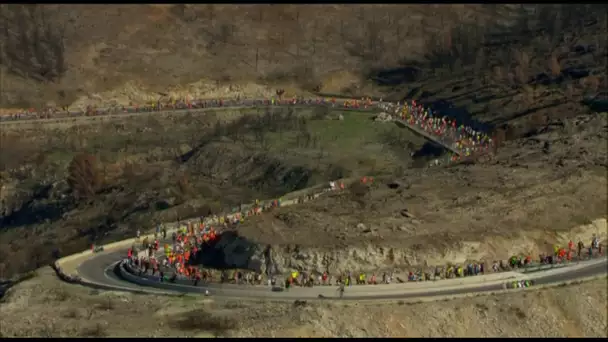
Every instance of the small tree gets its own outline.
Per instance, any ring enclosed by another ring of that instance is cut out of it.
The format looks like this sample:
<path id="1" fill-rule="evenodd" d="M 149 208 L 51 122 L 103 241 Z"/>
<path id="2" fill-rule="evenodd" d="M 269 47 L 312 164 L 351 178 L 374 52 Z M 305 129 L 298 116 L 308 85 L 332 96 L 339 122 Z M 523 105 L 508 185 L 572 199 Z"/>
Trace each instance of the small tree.
<path id="1" fill-rule="evenodd" d="M 494 133 L 494 139 L 493 152 L 495 155 L 498 151 L 503 145 L 506 139 L 506 129 L 504 128 L 498 128 Z"/>
<path id="2" fill-rule="evenodd" d="M 598 90 L 601 82 L 597 76 L 589 76 L 580 80 L 581 84 L 585 89 L 585 90 L 595 94 Z"/>
<path id="3" fill-rule="evenodd" d="M 522 85 L 528 84 L 527 83 L 528 79 L 526 69 L 520 65 L 517 65 L 514 70 L 514 78 L 517 84 Z"/>
<path id="4" fill-rule="evenodd" d="M 192 192 L 192 187 L 190 183 L 189 176 L 184 173 L 181 174 L 177 176 L 177 187 L 179 191 L 179 195 L 182 202 L 185 202 L 189 197 Z"/>
<path id="5" fill-rule="evenodd" d="M 556 53 L 555 53 L 553 54 L 552 54 L 549 60 L 549 67 L 552 74 L 552 75 L 556 77 L 560 75 L 561 73 L 561 68 L 560 63 L 558 57 Z"/>
<path id="6" fill-rule="evenodd" d="M 81 154 L 74 157 L 68 168 L 68 175 L 67 182 L 75 198 L 80 199 L 91 199 L 99 189 L 102 184 L 103 179 L 96 159 L 94 156 L 86 154 Z"/>

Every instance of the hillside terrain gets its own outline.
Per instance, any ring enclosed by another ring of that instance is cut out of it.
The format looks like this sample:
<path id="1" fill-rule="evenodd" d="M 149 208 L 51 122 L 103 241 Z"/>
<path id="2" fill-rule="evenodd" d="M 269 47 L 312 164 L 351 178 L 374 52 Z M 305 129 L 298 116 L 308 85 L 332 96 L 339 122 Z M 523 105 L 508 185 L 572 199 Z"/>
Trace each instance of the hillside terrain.
<path id="1" fill-rule="evenodd" d="M 400 248 L 407 257 L 397 258 L 394 267 L 449 259 L 451 250 L 464 258 L 472 257 L 465 242 L 481 246 L 480 254 L 501 259 L 515 252 L 540 252 L 558 238 L 553 234 L 606 216 L 606 115 L 606 38 L 606 5 L 360 5 L 355 6 L 241 5 L 1 5 L 0 100 L 5 113 L 17 108 L 147 103 L 167 98 L 268 97 L 285 88 L 285 96 L 310 94 L 375 95 L 397 101 L 414 99 L 442 113 L 501 137 L 505 142 L 494 158 L 448 168 L 424 169 L 426 157 L 412 158 L 426 143 L 404 129 L 351 114 L 332 111 L 295 110 L 220 112 L 216 111 L 68 125 L 0 128 L 1 226 L 0 279 L 46 265 L 57 256 L 69 254 L 99 243 L 134 235 L 136 230 L 153 226 L 155 222 L 209 214 L 258 198 L 268 198 L 341 177 L 378 176 L 375 188 L 355 195 L 341 195 L 247 223 L 241 233 L 257 242 L 277 244 L 277 252 L 297 240 L 314 254 L 329 248 Z M 405 220 L 399 212 L 407 208 L 417 218 Z M 509 248 L 521 238 L 527 246 L 516 251 Z M 403 186 L 389 190 L 384 184 L 397 180 Z M 364 267 L 376 267 L 384 256 Z M 280 253 L 289 265 L 290 252 Z"/>
<path id="2" fill-rule="evenodd" d="M 294 92 L 318 90 L 330 93 L 378 94 L 389 93 L 396 97 L 474 101 L 471 113 L 481 112 L 509 119 L 504 110 L 516 113 L 537 107 L 561 107 L 606 86 L 605 5 L 360 5 L 350 6 L 328 5 L 118 5 L 111 6 L 83 5 L 2 5 L 0 13 L 3 19 L 2 38 L 2 107 L 20 106 L 65 105 L 80 106 L 88 104 L 143 102 L 153 101 L 162 96 L 224 97 L 238 95 L 267 95 L 280 86 Z"/>
<path id="3" fill-rule="evenodd" d="M 299 205 L 281 208 L 246 221 L 237 232 L 260 256 L 264 250 L 280 269 L 382 272 L 472 261 L 505 259 L 515 254 L 537 255 L 572 240 L 588 243 L 594 234 L 606 245 L 607 231 L 608 101 L 608 4 L 498 5 L 38 5 L 2 4 L 0 8 L 0 116 L 25 109 L 143 104 L 179 99 L 268 98 L 284 90 L 283 96 L 376 96 L 391 101 L 415 100 L 436 112 L 495 137 L 498 149 L 480 158 L 446 166 L 428 166 L 439 153 L 430 143 L 394 122 L 375 120 L 371 114 L 324 108 L 207 109 L 178 114 L 153 114 L 62 122 L 0 125 L 0 281 L 26 274 L 28 279 L 9 289 L 0 300 L 0 337 L 67 336 L 275 336 L 288 337 L 415 336 L 604 337 L 608 335 L 606 279 L 550 289 L 428 303 L 261 303 L 192 297 L 170 298 L 93 290 L 60 282 L 46 266 L 57 258 L 104 243 L 134 236 L 137 230 L 149 230 L 158 223 L 224 212 L 255 199 L 269 199 L 341 178 L 355 183 L 346 190 Z M 362 175 L 374 175 L 373 185 L 355 184 Z"/>
<path id="4" fill-rule="evenodd" d="M 552 216 L 544 213 L 557 204 L 540 200 L 553 191 L 555 201 L 568 194 L 572 212 L 558 222 L 566 229 L 605 216 L 605 115 L 598 115 L 606 82 L 606 41 L 601 39 L 606 20 L 604 5 L 569 6 L 471 5 L 420 6 L 414 5 L 346 6 L 118 5 L 114 6 L 2 5 L 0 13 L 4 19 L 1 64 L 2 103 L 5 108 L 50 105 L 74 106 L 143 103 L 169 97 L 271 96 L 277 88 L 286 89 L 286 95 L 311 92 L 380 95 L 392 100 L 415 99 L 461 121 L 501 133 L 507 141 L 497 159 L 468 167 L 422 171 L 426 157 L 413 161 L 412 154 L 425 146 L 423 141 L 406 130 L 345 113 L 326 111 L 210 112 L 129 119 L 73 125 L 48 125 L 2 128 L 0 138 L 2 248 L 0 254 L 0 278 L 43 266 L 56 256 L 88 248 L 92 244 L 127 236 L 154 223 L 216 212 L 256 198 L 268 198 L 338 178 L 369 174 L 402 180 L 409 190 L 376 189 L 361 199 L 339 197 L 312 204 L 276 221 L 253 222 L 242 230 L 248 237 L 284 245 L 282 229 L 294 225 L 305 228 L 289 235 L 314 244 L 314 236 L 333 237 L 325 243 L 356 244 L 361 234 L 353 230 L 336 235 L 325 227 L 349 227 L 374 221 L 373 227 L 404 232 L 394 243 L 422 245 L 439 240 L 448 247 L 483 231 L 502 233 L 500 225 L 523 227 L 530 213 L 525 210 L 499 219 L 506 205 L 536 211 L 539 232 L 547 228 Z M 394 222 L 393 214 L 404 206 L 422 217 L 415 223 Z M 513 203 L 513 193 L 538 198 L 539 207 Z M 378 231 L 361 241 L 381 244 L 393 233 Z M 95 175 L 81 176 L 83 165 L 94 165 Z M 441 237 L 447 221 L 458 234 Z M 556 147 L 549 153 L 543 152 L 545 143 Z"/>

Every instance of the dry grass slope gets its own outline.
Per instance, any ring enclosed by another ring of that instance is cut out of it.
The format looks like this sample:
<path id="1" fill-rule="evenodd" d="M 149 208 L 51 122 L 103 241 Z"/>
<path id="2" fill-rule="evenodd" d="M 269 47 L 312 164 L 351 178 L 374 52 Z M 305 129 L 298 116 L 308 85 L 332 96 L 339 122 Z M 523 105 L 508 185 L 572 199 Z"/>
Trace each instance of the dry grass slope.
<path id="1" fill-rule="evenodd" d="M 363 93 L 376 90 L 374 84 L 404 85 L 393 90 L 396 97 L 408 93 L 421 95 L 437 92 L 411 83 L 451 84 L 449 88 L 462 87 L 447 81 L 460 75 L 475 79 L 468 89 L 487 89 L 497 95 L 507 89 L 533 101 L 537 94 L 549 92 L 569 93 L 574 98 L 580 96 L 581 90 L 592 91 L 605 84 L 605 41 L 600 37 L 607 21 L 603 5 L 369 5 L 347 6 L 325 5 L 310 6 L 292 5 L 121 5 L 100 7 L 88 5 L 3 5 L 1 13 L 4 19 L 2 63 L 4 74 L 2 103 L 6 106 L 53 103 L 67 105 L 78 99 L 96 102 L 100 92 L 114 91 L 112 98 L 122 101 L 148 101 L 157 99 L 159 92 L 205 96 L 221 85 L 235 86 L 256 83 L 273 87 L 288 86 L 310 90 L 319 86 L 322 91 Z M 557 80 L 560 86 L 546 88 Z"/>

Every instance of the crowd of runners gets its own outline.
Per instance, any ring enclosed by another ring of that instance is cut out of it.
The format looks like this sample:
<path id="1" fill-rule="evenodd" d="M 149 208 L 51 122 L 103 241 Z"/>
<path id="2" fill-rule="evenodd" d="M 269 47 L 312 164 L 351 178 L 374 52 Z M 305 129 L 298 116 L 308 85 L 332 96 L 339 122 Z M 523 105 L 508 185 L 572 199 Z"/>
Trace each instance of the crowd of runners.
<path id="1" fill-rule="evenodd" d="M 202 217 L 196 222 L 191 220 L 184 222 L 178 222 L 178 229 L 172 233 L 169 239 L 166 227 L 158 223 L 152 242 L 147 237 L 143 238 L 140 246 L 134 245 L 128 250 L 127 258 L 143 272 L 148 272 L 154 275 L 158 275 L 161 281 L 169 281 L 177 279 L 191 279 L 196 285 L 200 281 L 210 281 L 213 277 L 214 272 L 197 267 L 191 260 L 196 258 L 197 254 L 208 245 L 214 244 L 221 232 L 230 229 L 236 229 L 248 217 L 259 215 L 263 212 L 281 206 L 281 198 L 265 202 L 257 200 L 254 205 L 245 210 L 241 207 L 238 211 L 230 215 L 214 216 L 207 218 Z M 137 238 L 141 238 L 141 232 L 137 230 Z"/>
<path id="2" fill-rule="evenodd" d="M 213 100 L 201 99 L 172 99 L 163 102 L 157 101 L 143 105 L 115 106 L 104 108 L 89 107 L 79 110 L 71 110 L 67 108 L 47 108 L 43 110 L 27 109 L 8 115 L 0 116 L 0 121 L 36 119 L 43 118 L 62 118 L 69 117 L 144 113 L 179 110 L 233 107 L 274 106 L 290 106 L 294 105 L 311 106 L 321 106 L 348 109 L 362 110 L 377 108 L 382 110 L 396 119 L 412 128 L 429 136 L 448 148 L 448 153 L 431 161 L 431 166 L 443 165 L 491 152 L 494 147 L 495 142 L 489 134 L 460 123 L 456 120 L 433 111 L 414 100 L 409 102 L 397 103 L 378 101 L 374 101 L 370 98 L 350 99 L 340 99 L 323 97 L 311 98 L 277 96 L 264 99 L 217 99 Z"/>
<path id="3" fill-rule="evenodd" d="M 596 235 L 587 246 L 582 241 L 574 242 L 570 241 L 567 246 L 554 246 L 553 253 L 542 254 L 535 258 L 531 255 L 513 256 L 506 261 L 501 260 L 490 263 L 478 262 L 421 268 L 411 271 L 400 277 L 393 271 L 382 271 L 369 273 L 361 272 L 345 272 L 341 274 L 320 273 L 303 270 L 293 270 L 288 274 L 257 273 L 252 271 L 238 270 L 222 271 L 204 268 L 191 260 L 208 245 L 213 245 L 225 230 L 236 229 L 247 218 L 281 206 L 281 199 L 263 202 L 257 201 L 249 208 L 230 215 L 201 218 L 196 222 L 190 221 L 178 223 L 178 229 L 169 236 L 165 227 L 159 224 L 156 229 L 153 240 L 143 239 L 140 245 L 134 245 L 129 249 L 127 257 L 138 274 L 152 276 L 160 282 L 192 281 L 191 285 L 197 286 L 201 283 L 213 282 L 256 285 L 278 286 L 287 289 L 293 286 L 307 287 L 336 285 L 341 286 L 389 284 L 396 282 L 414 282 L 469 277 L 492 273 L 523 269 L 530 266 L 563 264 L 590 259 L 603 253 L 602 247 Z M 341 191 L 346 188 L 342 181 L 330 182 L 328 188 L 321 191 L 316 195 L 303 196 L 297 202 L 309 200 L 326 191 Z M 372 177 L 362 177 L 361 182 L 374 182 Z M 516 287 L 530 286 L 525 283 L 512 284 Z M 136 237 L 140 237 L 139 230 Z"/>
<path id="4" fill-rule="evenodd" d="M 478 155 L 489 153 L 493 149 L 495 142 L 489 134 L 458 122 L 454 119 L 433 111 L 414 100 L 409 102 L 397 103 L 378 101 L 374 101 L 370 98 L 350 99 L 340 99 L 323 97 L 311 98 L 277 96 L 264 99 L 188 99 L 170 99 L 166 101 L 155 101 L 143 105 L 113 106 L 105 108 L 98 108 L 91 106 L 78 110 L 73 110 L 66 108 L 48 108 L 40 110 L 30 109 L 18 111 L 8 115 L 0 116 L 0 121 L 52 118 L 143 113 L 178 110 L 232 107 L 273 106 L 290 106 L 294 105 L 311 106 L 321 106 L 337 108 L 361 110 L 377 108 L 382 110 L 396 119 L 418 131 L 426 134 L 448 148 L 449 153 L 432 161 L 431 165 L 441 165 L 462 160 Z"/>
<path id="5" fill-rule="evenodd" d="M 375 103 L 370 98 L 352 99 L 342 99 L 321 97 L 315 98 L 292 97 L 290 98 L 277 96 L 263 99 L 170 99 L 166 101 L 156 101 L 141 105 L 133 104 L 126 106 L 110 106 L 102 108 L 91 106 L 80 109 L 70 109 L 66 107 L 37 109 L 32 108 L 17 110 L 10 114 L 0 115 L 0 121 L 63 118 L 70 117 L 126 114 L 145 113 L 178 110 L 236 107 L 273 106 L 291 106 L 295 105 L 310 106 L 321 106 L 350 109 L 372 109 Z"/>
<path id="6" fill-rule="evenodd" d="M 449 265 L 430 268 L 420 268 L 410 271 L 402 278 L 396 275 L 396 271 L 385 271 L 369 273 L 348 271 L 340 274 L 333 274 L 326 271 L 322 273 L 299 270 L 292 270 L 288 275 L 268 274 L 244 270 L 230 270 L 218 271 L 191 265 L 187 261 L 204 243 L 212 243 L 214 237 L 210 237 L 208 241 L 201 241 L 200 237 L 194 238 L 182 233 L 176 233 L 173 238 L 177 242 L 175 252 L 165 246 L 165 258 L 154 253 L 158 245 L 158 241 L 148 247 L 150 251 L 143 255 L 136 257 L 129 252 L 131 263 L 138 269 L 139 275 L 148 275 L 157 276 L 158 281 L 165 282 L 174 282 L 178 279 L 192 281 L 192 285 L 197 286 L 201 283 L 213 282 L 239 284 L 277 286 L 287 289 L 294 286 L 303 287 L 343 285 L 347 287 L 357 285 L 372 285 L 410 282 L 431 281 L 478 276 L 493 273 L 511 271 L 533 266 L 563 264 L 590 259 L 603 254 L 602 247 L 595 237 L 588 248 L 568 249 L 564 257 L 560 254 L 540 255 L 538 259 L 533 261 L 532 256 L 513 256 L 507 261 L 493 261 L 489 267 L 485 262 L 473 262 L 462 265 Z M 528 285 L 523 283 L 515 286 L 519 287 Z M 583 244 L 580 240 L 579 245 Z"/>
<path id="7" fill-rule="evenodd" d="M 457 122 L 456 120 L 432 111 L 430 108 L 426 108 L 414 100 L 410 102 L 399 103 L 380 103 L 379 107 L 395 118 L 412 127 L 425 132 L 440 141 L 444 146 L 448 146 L 457 153 L 449 151 L 446 157 L 434 160 L 436 165 L 448 162 L 454 162 L 477 155 L 489 153 L 491 152 L 495 142 L 489 134 Z"/>

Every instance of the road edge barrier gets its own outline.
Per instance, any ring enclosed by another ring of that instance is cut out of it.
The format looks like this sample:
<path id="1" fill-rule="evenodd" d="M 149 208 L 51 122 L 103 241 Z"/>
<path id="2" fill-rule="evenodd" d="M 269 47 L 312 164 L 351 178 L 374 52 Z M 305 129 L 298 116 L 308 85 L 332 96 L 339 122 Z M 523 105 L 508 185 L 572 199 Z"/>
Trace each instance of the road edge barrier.
<path id="1" fill-rule="evenodd" d="M 400 294 L 425 293 L 459 289 L 474 288 L 480 286 L 484 286 L 503 285 L 503 289 L 507 289 L 507 284 L 513 281 L 518 281 L 539 279 L 557 274 L 567 273 L 579 269 L 606 262 L 606 258 L 602 258 L 595 260 L 591 260 L 582 265 L 572 265 L 568 268 L 549 269 L 544 271 L 545 274 L 536 274 L 540 276 L 532 277 L 523 273 L 513 272 L 509 272 L 494 274 L 489 274 L 489 279 L 473 277 L 468 279 L 481 281 L 462 282 L 457 284 L 434 283 L 439 286 L 423 286 L 434 284 L 414 283 L 395 284 L 394 288 L 389 290 L 383 285 L 358 285 L 349 288 L 349 294 L 365 296 L 362 292 L 373 288 L 382 289 L 383 295 L 391 295 L 391 291 L 399 291 L 396 296 Z M 122 277 L 138 285 L 158 288 L 159 284 L 164 289 L 172 289 L 176 291 L 181 288 L 203 292 L 205 287 L 195 287 L 191 285 L 170 283 L 164 283 L 159 280 L 136 275 L 134 270 L 128 264 L 125 258 L 121 263 L 120 273 Z M 230 288 L 226 287 L 222 288 L 212 287 L 213 291 L 232 292 L 237 292 L 246 289 L 252 292 L 265 291 L 270 289 L 265 286 L 241 286 L 238 291 L 234 285 Z M 317 289 L 324 290 L 330 288 L 334 286 L 318 286 Z M 407 285 L 417 285 L 422 284 L 419 288 Z"/>
<path id="2" fill-rule="evenodd" d="M 403 290 L 394 294 L 382 292 L 382 296 L 391 295 L 395 295 L 395 299 L 374 298 L 375 296 L 366 296 L 358 294 L 355 298 L 344 297 L 340 299 L 341 301 L 356 302 L 404 302 L 412 304 L 435 301 L 446 301 L 461 298 L 468 298 L 481 296 L 496 295 L 519 291 L 530 291 L 581 283 L 597 279 L 606 278 L 608 274 L 603 274 L 586 277 L 566 281 L 562 281 L 525 288 L 514 288 L 510 289 L 505 287 L 501 290 L 475 292 L 450 295 L 429 295 L 413 297 L 402 299 L 398 298 L 399 295 L 414 294 L 428 294 L 430 291 L 411 291 Z M 143 278 L 131 273 L 126 266 L 127 261 L 124 260 L 120 262 L 119 270 L 121 277 L 130 282 L 144 287 L 158 289 L 158 286 L 176 294 L 182 295 L 187 294 L 196 295 L 204 293 L 208 289 L 203 286 L 199 287 L 166 283 Z M 230 290 L 218 288 L 210 288 L 214 295 L 221 291 L 223 295 L 228 295 L 224 292 L 237 292 L 230 296 L 234 299 L 240 298 L 243 299 L 256 300 L 263 299 L 273 301 L 284 301 L 303 300 L 310 301 L 339 299 L 328 295 L 322 298 L 312 297 L 301 298 L 291 297 L 263 296 L 251 296 L 239 297 L 238 290 Z M 502 284 L 506 286 L 505 279 L 484 283 L 476 283 L 461 287 L 455 286 L 451 287 L 437 288 L 429 293 L 445 291 L 453 289 L 474 288 L 483 285 L 490 286 Z M 519 281 L 527 279 L 525 276 L 512 279 L 512 281 Z M 189 291 L 179 291 L 180 287 L 190 290 L 195 289 L 196 293 Z M 272 289 L 268 288 L 266 293 L 273 293 Z M 335 286 L 329 287 L 321 287 L 322 289 L 335 288 Z"/>
<path id="3" fill-rule="evenodd" d="M 84 279 L 79 276 L 75 275 L 66 274 L 57 264 L 58 263 L 53 263 L 51 266 L 57 275 L 59 279 L 70 284 L 80 285 L 99 290 L 116 291 L 129 292 L 138 294 L 153 295 L 180 296 L 173 292 L 169 292 L 158 290 L 153 291 L 141 289 L 136 289 L 128 287 L 119 286 L 104 284 L 99 283 Z"/>
<path id="4" fill-rule="evenodd" d="M 259 299 L 274 300 L 295 300 L 300 299 L 305 300 L 320 299 L 315 297 L 310 297 L 298 298 L 296 294 L 288 298 L 277 296 L 272 296 L 272 289 L 268 288 L 251 291 L 252 289 L 244 286 L 238 289 L 234 288 L 218 287 L 209 288 L 204 286 L 195 286 L 162 282 L 141 277 L 129 271 L 126 266 L 127 260 L 122 260 L 119 265 L 119 272 L 121 277 L 131 283 L 149 288 L 172 291 L 176 293 L 199 294 L 204 294 L 206 290 L 209 290 L 213 296 L 229 296 L 233 298 L 245 298 L 253 300 Z M 472 288 L 484 285 L 489 286 L 502 284 L 508 279 L 501 279 L 488 282 L 473 283 L 465 286 L 439 287 L 435 287 L 432 291 L 427 291 L 423 288 L 415 289 L 399 289 L 397 293 L 389 293 L 385 291 L 380 292 L 383 296 L 390 295 L 420 294 L 432 292 L 439 292 L 454 289 Z M 373 300 L 375 296 L 361 293 L 352 294 L 357 298 L 342 297 L 342 300 Z M 319 286 L 317 289 L 335 293 L 336 286 Z M 382 289 L 382 287 L 372 287 L 372 285 L 359 285 L 359 288 L 376 289 Z M 249 294 L 255 293 L 260 295 L 251 295 L 240 297 L 248 289 L 250 290 Z M 338 299 L 326 296 L 322 299 Z M 349 293 L 353 289 L 358 287 L 349 288 Z M 288 294 L 295 292 L 281 292 Z M 516 278 L 509 279 L 524 280 Z M 361 297 L 370 297 L 363 299 Z"/>
<path id="5" fill-rule="evenodd" d="M 459 294 L 439 296 L 433 296 L 415 297 L 404 299 L 395 299 L 386 300 L 382 299 L 376 300 L 361 300 L 359 304 L 368 305 L 382 305 L 388 303 L 395 303 L 395 300 L 399 305 L 408 304 L 420 304 L 428 302 L 448 301 L 466 298 L 472 298 L 486 296 L 493 296 L 518 292 L 525 291 L 535 291 L 584 283 L 601 279 L 608 278 L 608 274 L 604 274 L 602 275 L 598 275 L 580 278 L 573 280 L 563 281 L 551 283 L 549 284 L 535 285 L 525 288 L 505 289 L 494 291 L 488 291 L 478 292 Z"/>
<path id="6" fill-rule="evenodd" d="M 505 272 L 492 273 L 476 276 L 461 278 L 442 279 L 435 281 L 431 280 L 427 281 L 422 281 L 385 284 L 382 283 L 374 285 L 370 284 L 363 285 L 355 285 L 349 288 L 349 293 L 354 293 L 363 292 L 371 288 L 380 288 L 386 291 L 401 290 L 414 291 L 424 289 L 428 290 L 431 289 L 460 288 L 466 288 L 472 284 L 477 286 L 480 285 L 506 281 L 514 279 L 526 280 L 530 276 L 518 272 L 510 271 Z M 254 291 L 268 289 L 268 285 L 224 284 L 223 286 L 228 289 L 248 289 Z M 129 264 L 125 262 L 125 271 L 153 283 L 159 283 L 159 277 L 146 274 L 139 275 L 137 271 Z M 176 285 L 179 285 L 190 286 L 183 283 L 191 283 L 191 280 L 181 278 Z M 318 285 L 314 288 L 326 288 L 336 285 Z"/>

